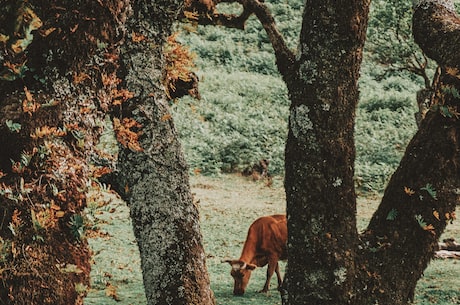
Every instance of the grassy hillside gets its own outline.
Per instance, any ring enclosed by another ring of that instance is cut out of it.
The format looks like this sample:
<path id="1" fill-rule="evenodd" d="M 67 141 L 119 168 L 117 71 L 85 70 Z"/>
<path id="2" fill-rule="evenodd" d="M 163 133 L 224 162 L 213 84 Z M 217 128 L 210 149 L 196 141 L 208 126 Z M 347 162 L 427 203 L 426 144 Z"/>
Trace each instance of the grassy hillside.
<path id="1" fill-rule="evenodd" d="M 284 166 L 284 144 L 286 139 L 289 102 L 286 88 L 277 71 L 272 48 L 260 23 L 252 16 L 244 31 L 212 26 L 199 26 L 194 28 L 189 25 L 180 25 L 177 30 L 181 32 L 180 40 L 196 55 L 196 71 L 200 78 L 199 86 L 202 98 L 199 102 L 187 97 L 174 102 L 173 113 L 191 170 L 207 175 L 229 172 L 237 172 L 263 158 L 271 161 L 270 169 L 273 174 L 282 175 Z M 360 82 L 361 100 L 357 113 L 356 136 L 357 157 L 356 162 L 356 181 L 361 191 L 382 191 L 388 178 L 397 166 L 406 146 L 416 129 L 413 113 L 416 111 L 415 94 L 421 84 L 413 76 L 402 73 L 384 78 L 384 69 L 370 61 L 366 55 Z M 300 9 L 303 2 L 290 0 L 282 2 L 268 1 L 278 23 L 290 46 L 295 50 L 301 23 Z M 225 6 L 229 10 L 235 10 L 235 6 Z"/>

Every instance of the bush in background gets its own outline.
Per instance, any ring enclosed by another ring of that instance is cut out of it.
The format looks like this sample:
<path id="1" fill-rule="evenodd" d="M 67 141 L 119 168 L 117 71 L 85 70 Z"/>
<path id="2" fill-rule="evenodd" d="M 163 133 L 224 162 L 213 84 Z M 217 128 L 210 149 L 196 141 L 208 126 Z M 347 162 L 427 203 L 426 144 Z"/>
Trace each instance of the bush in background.
<path id="1" fill-rule="evenodd" d="M 397 77 L 392 76 L 379 81 L 369 75 L 371 71 L 379 68 L 368 64 L 363 65 L 363 75 L 360 81 L 361 94 L 360 101 L 357 111 L 357 116 L 355 130 L 356 159 L 355 172 L 356 182 L 361 191 L 383 191 L 387 181 L 398 165 L 408 143 L 417 129 L 414 114 L 417 110 L 415 99 L 416 91 L 420 88 L 420 84 L 413 81 L 403 75 Z"/>
<path id="2" fill-rule="evenodd" d="M 189 98 L 184 98 L 172 107 L 176 124 L 191 170 L 200 172 L 204 174 L 216 174 L 222 172 L 231 172 L 240 171 L 262 159 L 270 160 L 269 170 L 273 174 L 282 174 L 284 166 L 284 145 L 287 134 L 287 121 L 289 101 L 287 95 L 287 90 L 283 81 L 276 77 L 265 75 L 260 75 L 244 72 L 236 72 L 229 74 L 218 71 L 203 71 L 200 90 L 203 98 L 199 101 Z"/>

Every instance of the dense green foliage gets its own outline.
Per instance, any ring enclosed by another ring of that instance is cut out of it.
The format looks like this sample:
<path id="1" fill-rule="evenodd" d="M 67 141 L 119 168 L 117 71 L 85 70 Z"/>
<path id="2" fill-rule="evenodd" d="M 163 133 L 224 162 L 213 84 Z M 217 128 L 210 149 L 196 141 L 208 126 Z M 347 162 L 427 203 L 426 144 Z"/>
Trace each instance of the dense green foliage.
<path id="1" fill-rule="evenodd" d="M 261 25 L 255 18 L 251 17 L 244 31 L 211 26 L 199 26 L 192 32 L 181 30 L 181 41 L 197 54 L 197 73 L 200 77 L 200 90 L 202 97 L 200 101 L 184 98 L 174 104 L 173 109 L 175 119 L 191 170 L 206 174 L 239 171 L 263 158 L 270 159 L 270 170 L 272 174 L 283 174 L 284 162 L 284 145 L 287 133 L 287 120 L 289 101 L 286 88 L 277 71 L 272 48 Z M 376 35 L 382 22 L 374 19 L 383 17 L 383 10 L 388 10 L 384 23 L 393 24 L 400 22 L 398 12 L 409 4 L 403 4 L 396 10 L 391 10 L 381 1 L 376 0 L 370 24 L 368 46 L 360 82 L 361 100 L 357 113 L 356 136 L 357 157 L 356 164 L 356 183 L 363 191 L 382 191 L 388 178 L 397 166 L 407 143 L 416 129 L 414 114 L 416 107 L 415 94 L 418 89 L 424 86 L 423 79 L 402 71 L 384 73 L 388 70 L 374 54 L 380 50 L 388 55 L 388 36 Z M 295 50 L 300 29 L 302 1 L 290 0 L 281 2 L 268 1 L 279 27 L 291 47 Z M 226 5 L 225 10 L 235 11 L 238 7 Z"/>
<path id="2" fill-rule="evenodd" d="M 284 166 L 282 158 L 284 146 L 284 140 L 287 134 L 286 121 L 288 109 L 288 99 L 286 89 L 282 80 L 276 77 L 267 75 L 260 76 L 256 80 L 253 74 L 246 72 L 237 72 L 226 74 L 219 71 L 204 71 L 203 99 L 199 101 L 188 98 L 176 103 L 173 108 L 188 159 L 192 169 L 208 174 L 212 173 L 241 171 L 244 167 L 265 158 L 271 160 L 270 169 L 275 173 L 281 173 Z"/>
<path id="3" fill-rule="evenodd" d="M 416 129 L 414 113 L 416 112 L 415 93 L 419 86 L 418 84 L 400 77 L 389 77 L 377 82 L 370 74 L 371 66 L 365 66 L 361 80 L 361 96 L 357 114 L 355 133 L 355 142 L 357 154 L 355 170 L 356 182 L 360 189 L 366 191 L 382 191 L 388 179 L 398 165 L 406 146 Z"/>
<path id="4" fill-rule="evenodd" d="M 396 75 L 401 71 L 410 71 L 422 78 L 426 78 L 427 83 L 426 86 L 429 87 L 430 78 L 433 73 L 434 63 L 426 58 L 419 47 L 415 43 L 412 34 L 411 26 L 412 20 L 412 1 L 388 0 L 377 0 L 372 3 L 371 8 L 368 35 L 368 42 L 366 46 L 367 55 L 370 60 L 386 66 L 382 73 L 387 75 L 391 74 Z"/>

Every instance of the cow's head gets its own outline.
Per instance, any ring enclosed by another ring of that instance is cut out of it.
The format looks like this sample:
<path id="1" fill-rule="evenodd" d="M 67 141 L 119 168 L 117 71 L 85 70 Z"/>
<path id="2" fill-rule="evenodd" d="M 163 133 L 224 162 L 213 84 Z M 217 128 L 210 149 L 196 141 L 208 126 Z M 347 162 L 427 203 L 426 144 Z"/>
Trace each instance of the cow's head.
<path id="1" fill-rule="evenodd" d="M 234 279 L 234 286 L 233 295 L 243 295 L 247 286 L 249 279 L 251 275 L 251 271 L 255 269 L 257 266 L 253 264 L 247 263 L 243 261 L 237 260 L 226 260 L 225 262 L 229 263 L 232 267 L 231 274 Z"/>

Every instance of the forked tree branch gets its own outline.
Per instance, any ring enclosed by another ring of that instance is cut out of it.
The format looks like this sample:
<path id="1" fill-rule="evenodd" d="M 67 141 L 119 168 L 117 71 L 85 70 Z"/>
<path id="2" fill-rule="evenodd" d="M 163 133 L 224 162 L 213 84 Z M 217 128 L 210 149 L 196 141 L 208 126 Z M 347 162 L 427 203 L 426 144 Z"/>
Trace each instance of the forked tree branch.
<path id="1" fill-rule="evenodd" d="M 420 46 L 427 56 L 433 59 L 441 66 L 456 67 L 460 67 L 460 52 L 457 51 L 460 44 L 460 19 L 451 0 L 422 0 L 415 6 L 413 18 L 413 33 L 415 42 Z"/>
<path id="2" fill-rule="evenodd" d="M 236 0 L 221 0 L 223 1 L 215 0 L 216 1 L 208 0 L 186 0 L 184 8 L 184 17 L 192 21 L 196 22 L 201 25 L 213 25 L 222 26 L 230 28 L 235 28 L 239 29 L 244 30 L 246 22 L 253 13 L 243 6 L 243 12 L 239 15 L 235 14 L 231 14 L 219 13 L 217 10 L 216 5 L 223 2 L 230 3 L 236 2 Z"/>
<path id="3" fill-rule="evenodd" d="M 192 14 L 183 13 L 186 17 L 195 21 L 202 25 L 218 25 L 233 28 L 244 29 L 247 19 L 253 14 L 257 17 L 263 26 L 273 47 L 277 62 L 277 66 L 281 74 L 285 77 L 290 74 L 292 68 L 295 61 L 295 57 L 293 52 L 287 46 L 284 38 L 277 28 L 275 20 L 272 14 L 266 5 L 262 1 L 256 0 L 187 0 L 184 11 Z M 221 2 L 230 3 L 238 3 L 243 7 L 243 11 L 240 15 L 230 14 L 226 14 L 217 12 L 216 4 Z"/>

